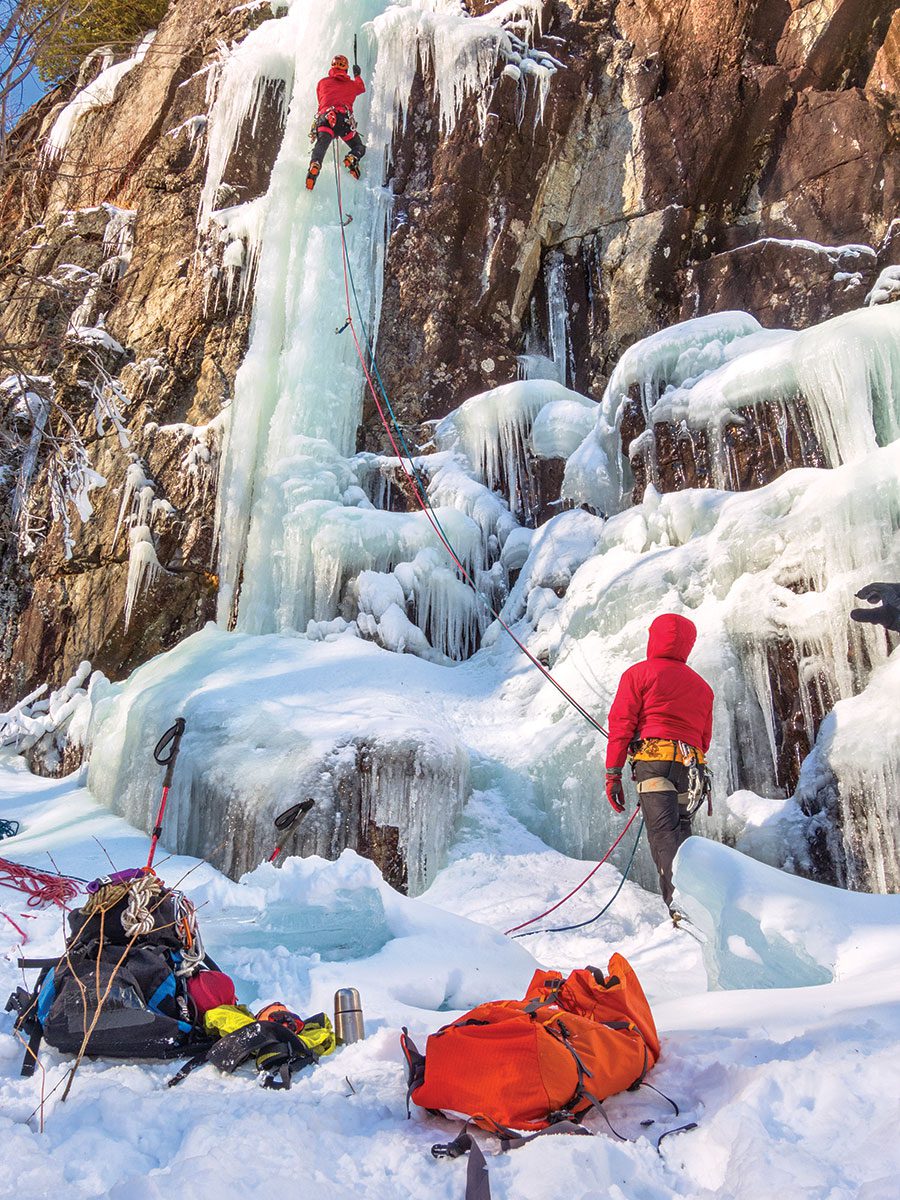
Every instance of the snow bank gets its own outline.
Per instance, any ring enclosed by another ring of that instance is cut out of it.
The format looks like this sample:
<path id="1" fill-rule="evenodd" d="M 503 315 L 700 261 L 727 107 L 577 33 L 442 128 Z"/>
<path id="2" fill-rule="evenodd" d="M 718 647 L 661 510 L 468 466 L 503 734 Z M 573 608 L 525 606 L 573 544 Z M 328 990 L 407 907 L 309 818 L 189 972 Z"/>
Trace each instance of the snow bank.
<path id="1" fill-rule="evenodd" d="M 854 894 L 786 874 L 728 848 L 702 838 L 691 838 L 679 849 L 674 872 L 677 904 L 706 937 L 703 952 L 711 987 L 722 988 L 758 988 L 807 986 L 880 972 L 887 964 L 900 962 L 900 897 Z"/>
<path id="2" fill-rule="evenodd" d="M 377 853 L 414 892 L 422 889 L 441 863 L 469 789 L 469 756 L 432 703 L 423 700 L 429 686 L 437 690 L 436 668 L 422 662 L 418 690 L 423 702 L 408 704 L 410 676 L 397 666 L 407 661 L 347 634 L 323 641 L 227 634 L 210 626 L 134 672 L 117 694 L 96 707 L 91 730 L 90 788 L 102 802 L 140 828 L 151 829 L 158 802 L 160 778 L 151 758 L 153 744 L 178 715 L 188 722 L 167 814 L 166 836 L 172 849 L 204 856 L 235 876 L 267 858 L 276 840 L 273 818 L 300 798 L 312 796 L 317 803 L 296 834 L 296 849 L 333 858 L 347 845 Z"/>

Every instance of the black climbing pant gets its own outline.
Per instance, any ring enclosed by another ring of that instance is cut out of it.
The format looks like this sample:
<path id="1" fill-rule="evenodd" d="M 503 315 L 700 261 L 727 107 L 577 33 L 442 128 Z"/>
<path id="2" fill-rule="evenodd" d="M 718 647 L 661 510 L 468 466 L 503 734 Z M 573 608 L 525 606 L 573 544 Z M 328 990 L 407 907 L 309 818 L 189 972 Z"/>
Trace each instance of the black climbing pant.
<path id="1" fill-rule="evenodd" d="M 691 834 L 691 820 L 687 813 L 687 804 L 679 804 L 678 794 L 673 790 L 644 792 L 640 796 L 640 804 L 646 826 L 651 857 L 658 872 L 662 896 L 667 906 L 671 907 L 673 895 L 672 868 L 675 856 L 679 847 Z"/>
<path id="2" fill-rule="evenodd" d="M 311 163 L 317 163 L 321 166 L 325 156 L 335 137 L 339 137 L 344 140 L 352 154 L 359 160 L 366 154 L 366 147 L 345 113 L 333 110 L 327 114 L 320 114 L 316 120 L 316 140 L 311 157 Z"/>

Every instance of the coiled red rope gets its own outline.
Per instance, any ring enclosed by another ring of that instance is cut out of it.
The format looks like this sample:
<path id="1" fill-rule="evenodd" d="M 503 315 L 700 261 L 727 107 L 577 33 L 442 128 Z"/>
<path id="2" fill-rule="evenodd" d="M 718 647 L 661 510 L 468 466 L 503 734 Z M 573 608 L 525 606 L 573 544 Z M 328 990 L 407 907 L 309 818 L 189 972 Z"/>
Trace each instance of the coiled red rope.
<path id="1" fill-rule="evenodd" d="M 43 907 L 51 903 L 65 910 L 77 896 L 80 890 L 80 883 L 72 878 L 49 872 L 44 872 L 0 857 L 0 885 L 25 893 L 28 897 L 27 903 L 28 907 Z"/>

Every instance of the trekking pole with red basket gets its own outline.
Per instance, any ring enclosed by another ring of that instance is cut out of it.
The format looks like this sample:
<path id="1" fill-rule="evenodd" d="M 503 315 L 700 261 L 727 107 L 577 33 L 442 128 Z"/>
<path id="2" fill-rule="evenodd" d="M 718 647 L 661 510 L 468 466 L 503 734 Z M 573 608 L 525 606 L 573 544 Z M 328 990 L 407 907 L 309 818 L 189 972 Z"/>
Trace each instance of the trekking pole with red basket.
<path id="1" fill-rule="evenodd" d="M 276 817 L 274 824 L 280 835 L 279 841 L 267 861 L 271 863 L 275 863 L 291 835 L 307 812 L 315 805 L 315 799 L 309 798 L 301 802 L 297 803 Z"/>
<path id="2" fill-rule="evenodd" d="M 153 831 L 148 859 L 144 872 L 151 872 L 158 841 L 162 831 L 162 825 L 177 758 L 180 748 L 181 739 L 185 730 L 185 720 L 179 717 L 171 728 L 162 735 L 153 752 L 156 763 L 166 767 L 161 800 Z"/>

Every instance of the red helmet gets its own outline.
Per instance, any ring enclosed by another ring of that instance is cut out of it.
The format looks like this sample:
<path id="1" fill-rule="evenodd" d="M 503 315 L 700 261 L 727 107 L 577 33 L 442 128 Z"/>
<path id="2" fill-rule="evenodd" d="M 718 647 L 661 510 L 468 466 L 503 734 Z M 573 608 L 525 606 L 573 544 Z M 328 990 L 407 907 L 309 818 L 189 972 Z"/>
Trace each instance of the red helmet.
<path id="1" fill-rule="evenodd" d="M 332 59 L 331 66 L 332 69 L 336 69 L 347 72 L 349 68 L 349 62 L 346 56 L 338 54 Z"/>

